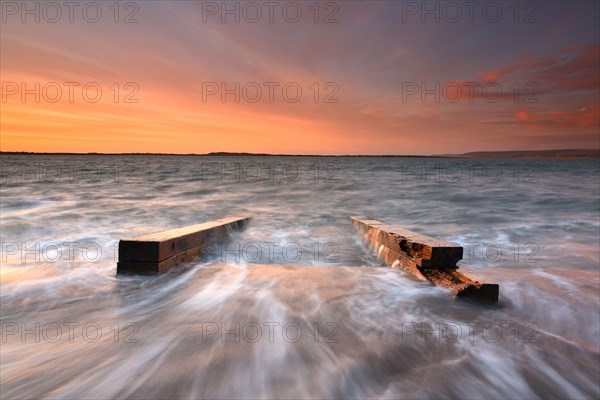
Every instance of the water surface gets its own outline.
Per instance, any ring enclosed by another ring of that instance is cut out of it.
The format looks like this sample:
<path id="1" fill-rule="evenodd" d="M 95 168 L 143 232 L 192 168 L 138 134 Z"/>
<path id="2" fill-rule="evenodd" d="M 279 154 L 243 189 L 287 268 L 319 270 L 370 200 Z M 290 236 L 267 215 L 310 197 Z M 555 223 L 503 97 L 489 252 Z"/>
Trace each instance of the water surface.
<path id="1" fill-rule="evenodd" d="M 2 156 L 1 217 L 2 265 L 0 273 L 2 337 L 2 397 L 9 398 L 479 398 L 599 398 L 600 392 L 599 164 L 596 160 L 380 158 L 97 156 Z M 465 258 L 459 265 L 500 283 L 500 303 L 494 308 L 454 300 L 447 291 L 382 265 L 352 229 L 350 215 L 364 215 L 465 246 Z M 253 216 L 252 224 L 220 252 L 158 276 L 115 276 L 117 240 L 232 215 Z"/>

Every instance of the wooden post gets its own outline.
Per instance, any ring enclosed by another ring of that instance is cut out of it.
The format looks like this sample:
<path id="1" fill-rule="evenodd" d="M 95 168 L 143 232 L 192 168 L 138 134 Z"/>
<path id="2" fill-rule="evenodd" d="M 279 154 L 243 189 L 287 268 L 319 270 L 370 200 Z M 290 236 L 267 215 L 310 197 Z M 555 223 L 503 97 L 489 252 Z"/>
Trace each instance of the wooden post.
<path id="1" fill-rule="evenodd" d="M 362 235 L 364 240 L 374 248 L 380 258 L 390 266 L 403 268 L 420 279 L 426 279 L 435 284 L 448 288 L 458 297 L 464 297 L 487 302 L 497 302 L 499 294 L 499 285 L 485 280 L 468 273 L 458 272 L 457 262 L 463 257 L 463 248 L 452 243 L 439 240 L 380 222 L 362 217 L 351 217 L 355 229 Z"/>
<path id="2" fill-rule="evenodd" d="M 184 262 L 190 262 L 201 255 L 209 242 L 216 243 L 227 240 L 228 230 L 242 230 L 251 218 L 245 217 L 231 217 L 204 223 L 155 233 L 127 240 L 119 240 L 119 260 L 117 264 L 117 274 L 129 273 L 146 274 L 153 274 L 162 273 Z"/>

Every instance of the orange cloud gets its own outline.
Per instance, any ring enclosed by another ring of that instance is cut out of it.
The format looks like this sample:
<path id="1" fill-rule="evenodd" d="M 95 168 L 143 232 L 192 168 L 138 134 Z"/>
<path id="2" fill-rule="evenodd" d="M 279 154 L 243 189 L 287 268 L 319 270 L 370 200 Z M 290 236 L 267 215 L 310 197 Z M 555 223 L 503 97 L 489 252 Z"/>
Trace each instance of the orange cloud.
<path id="1" fill-rule="evenodd" d="M 537 113 L 528 111 L 520 111 L 516 112 L 515 117 L 517 121 L 538 126 L 545 126 L 567 128 L 581 127 L 579 128 L 596 127 L 600 126 L 600 103 L 590 107 L 585 107 L 578 110 L 570 111 L 559 111 L 541 112 Z"/>
<path id="2" fill-rule="evenodd" d="M 600 80 L 598 72 L 600 68 L 600 45 L 575 45 L 562 48 L 558 54 L 551 56 L 532 56 L 524 58 L 513 64 L 476 74 L 486 81 L 495 81 L 509 74 L 516 80 L 530 81 L 537 82 L 546 92 L 563 90 L 567 91 L 584 90 L 593 90 L 600 91 Z"/>
<path id="3" fill-rule="evenodd" d="M 489 82 L 495 81 L 497 80 L 502 76 L 513 71 L 515 67 L 511 66 L 506 66 L 508 67 L 505 67 L 486 72 L 483 72 L 478 74 L 484 81 Z"/>

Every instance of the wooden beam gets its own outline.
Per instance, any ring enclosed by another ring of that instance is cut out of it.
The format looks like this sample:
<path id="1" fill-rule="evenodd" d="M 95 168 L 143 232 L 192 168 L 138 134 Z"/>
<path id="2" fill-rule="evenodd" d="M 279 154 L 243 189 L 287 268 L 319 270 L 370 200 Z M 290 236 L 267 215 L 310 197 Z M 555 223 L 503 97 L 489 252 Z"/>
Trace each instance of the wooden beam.
<path id="1" fill-rule="evenodd" d="M 390 266 L 404 269 L 420 279 L 426 279 L 435 284 L 448 288 L 458 297 L 462 297 L 489 302 L 497 302 L 499 294 L 499 285 L 485 280 L 468 273 L 458 272 L 457 262 L 463 257 L 463 248 L 452 243 L 439 240 L 380 222 L 362 217 L 351 217 L 355 229 L 362 235 L 364 240 L 377 252 L 379 258 Z"/>
<path id="2" fill-rule="evenodd" d="M 119 260 L 117 264 L 117 274 L 128 273 L 162 273 L 184 262 L 189 262 L 201 255 L 208 244 L 224 242 L 227 238 L 230 230 L 242 230 L 251 218 L 245 217 L 230 217 L 209 222 L 155 233 L 127 240 L 119 240 Z"/>
<path id="3" fill-rule="evenodd" d="M 430 237 L 413 232 L 375 220 L 367 219 L 363 217 L 351 217 L 354 225 L 357 230 L 369 236 L 369 241 L 376 241 L 381 244 L 398 253 L 402 252 L 415 260 L 419 267 L 430 268 L 452 268 L 456 267 L 456 263 L 463 257 L 463 248 L 455 244 Z"/>
<path id="4" fill-rule="evenodd" d="M 428 280 L 437 285 L 448 288 L 455 296 L 477 300 L 483 302 L 497 302 L 499 295 L 499 285 L 467 272 L 448 269 L 449 270 L 433 269 L 422 269 L 421 272 Z"/>

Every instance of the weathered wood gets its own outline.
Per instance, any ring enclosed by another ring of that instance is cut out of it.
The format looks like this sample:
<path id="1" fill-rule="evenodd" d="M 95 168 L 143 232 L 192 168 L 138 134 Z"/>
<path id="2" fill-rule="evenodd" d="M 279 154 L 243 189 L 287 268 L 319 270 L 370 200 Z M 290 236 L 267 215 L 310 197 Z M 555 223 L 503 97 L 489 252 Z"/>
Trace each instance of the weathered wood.
<path id="1" fill-rule="evenodd" d="M 370 241 L 375 241 L 399 253 L 404 253 L 415 261 L 419 267 L 428 268 L 455 268 L 457 263 L 463 256 L 463 248 L 455 244 L 430 237 L 413 232 L 375 220 L 367 219 L 363 217 L 351 217 L 355 228 L 367 236 Z"/>
<path id="2" fill-rule="evenodd" d="M 138 274 L 151 274 L 162 273 L 167 271 L 182 263 L 190 262 L 202 255 L 206 248 L 205 246 L 199 246 L 183 252 L 161 261 L 156 262 L 146 261 L 142 261 L 138 262 L 134 261 L 117 261 L 117 274 L 133 273 Z"/>
<path id="3" fill-rule="evenodd" d="M 202 254 L 204 249 L 210 244 L 224 242 L 227 238 L 229 230 L 241 230 L 249 222 L 250 218 L 244 217 L 230 217 L 204 223 L 155 233 L 119 242 L 119 260 L 117 264 L 117 273 L 162 273 L 184 262 L 189 262 Z"/>
<path id="4" fill-rule="evenodd" d="M 462 258 L 463 250 L 460 246 L 408 231 L 404 229 L 386 224 L 382 222 L 361 217 L 351 217 L 356 230 L 361 233 L 366 242 L 374 248 L 380 258 L 388 265 L 406 270 L 419 279 L 426 279 L 435 284 L 449 289 L 458 297 L 462 297 L 489 302 L 497 302 L 499 295 L 499 285 L 458 270 L 457 262 Z"/>
<path id="5" fill-rule="evenodd" d="M 379 258 L 387 264 L 395 268 L 400 268 L 406 270 L 419 279 L 424 280 L 428 279 L 421 273 L 418 265 L 412 259 L 402 252 L 397 252 L 381 244 L 377 250 L 378 259 Z"/>
<path id="6" fill-rule="evenodd" d="M 488 281 L 466 272 L 454 270 L 428 269 L 424 269 L 420 271 L 428 280 L 437 285 L 450 289 L 457 297 L 461 297 L 490 302 L 497 302 L 499 295 L 499 285 Z"/>

